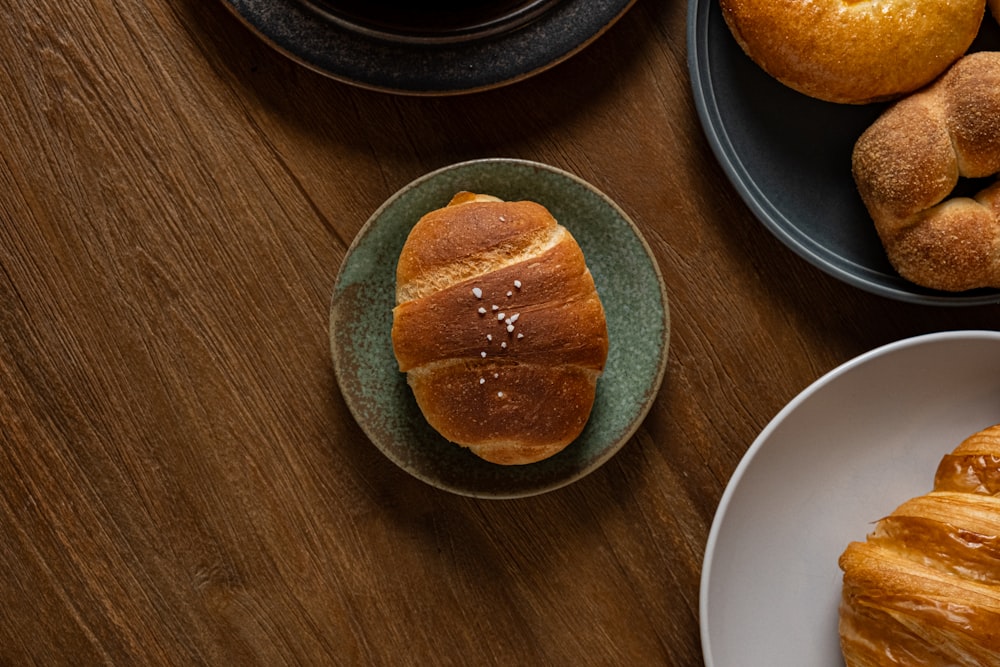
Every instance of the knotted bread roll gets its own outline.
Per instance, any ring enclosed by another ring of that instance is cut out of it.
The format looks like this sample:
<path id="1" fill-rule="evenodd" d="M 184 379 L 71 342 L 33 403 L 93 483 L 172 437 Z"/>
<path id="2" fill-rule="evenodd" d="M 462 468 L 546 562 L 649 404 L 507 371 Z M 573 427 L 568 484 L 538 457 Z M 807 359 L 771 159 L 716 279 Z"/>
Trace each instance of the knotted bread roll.
<path id="1" fill-rule="evenodd" d="M 762 69 L 786 85 L 807 95 L 831 102 L 859 104 L 898 97 L 926 85 L 966 52 L 976 36 L 985 13 L 985 0 L 779 0 L 719 0 L 724 18 L 738 44 Z"/>
<path id="2" fill-rule="evenodd" d="M 844 573 L 839 628 L 843 653 L 848 667 L 899 665 L 909 667 L 995 667 L 1000 665 L 1000 424 L 970 436 L 939 463 L 932 492 L 907 501 L 878 523 L 865 542 L 851 542 L 838 561 Z"/>
<path id="3" fill-rule="evenodd" d="M 864 132 L 855 145 L 852 158 L 854 180 L 894 268 L 905 278 L 924 287 L 949 291 L 960 291 L 980 287 L 1000 287 L 1000 185 L 996 182 L 972 197 L 950 197 L 961 177 L 974 178 L 989 176 L 1000 172 L 1000 52 L 979 52 L 963 57 L 932 85 L 895 103 Z"/>
<path id="4" fill-rule="evenodd" d="M 602 373 L 609 348 L 604 310 L 579 245 L 542 205 L 528 201 L 504 202 L 494 197 L 463 192 L 456 195 L 446 207 L 430 212 L 418 221 L 406 240 L 397 265 L 396 307 L 393 312 L 392 340 L 396 358 L 428 423 L 448 440 L 466 447 L 483 459 L 500 464 L 527 464 L 547 458 L 562 450 L 582 432 L 592 410 L 598 377 Z"/>

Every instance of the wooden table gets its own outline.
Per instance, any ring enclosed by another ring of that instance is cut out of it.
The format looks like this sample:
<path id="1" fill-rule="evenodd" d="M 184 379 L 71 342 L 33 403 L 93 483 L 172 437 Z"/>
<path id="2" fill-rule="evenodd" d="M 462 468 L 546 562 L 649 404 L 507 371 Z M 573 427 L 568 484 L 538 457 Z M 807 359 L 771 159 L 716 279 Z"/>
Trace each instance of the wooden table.
<path id="1" fill-rule="evenodd" d="M 750 214 L 714 159 L 693 109 L 686 63 L 685 2 L 640 2 L 610 31 L 569 61 L 521 83 L 469 96 L 418 98 L 367 91 L 325 78 L 274 52 L 217 2 L 156 0 L 128 4 L 13 0 L 0 9 L 0 527 L 0 664 L 242 665 L 333 664 L 699 665 L 698 586 L 706 538 L 724 486 L 749 444 L 784 404 L 827 370 L 875 346 L 929 331 L 1000 326 L 996 307 L 938 308 L 889 301 L 833 279 L 786 249 Z M 335 274 L 354 235 L 384 199 L 419 175 L 459 160 L 496 156 L 532 159 L 571 171 L 605 191 L 638 223 L 657 258 L 669 291 L 672 322 L 669 365 L 662 389 L 641 429 L 611 461 L 582 481 L 541 496 L 511 501 L 477 500 L 436 490 L 399 470 L 368 441 L 346 408 L 330 363 L 326 321 Z"/>

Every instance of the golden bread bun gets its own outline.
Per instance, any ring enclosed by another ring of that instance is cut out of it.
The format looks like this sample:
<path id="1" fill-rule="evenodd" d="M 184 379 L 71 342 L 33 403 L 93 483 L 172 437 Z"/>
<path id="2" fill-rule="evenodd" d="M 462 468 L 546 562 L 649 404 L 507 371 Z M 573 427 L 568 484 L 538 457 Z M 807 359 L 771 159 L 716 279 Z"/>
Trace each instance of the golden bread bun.
<path id="1" fill-rule="evenodd" d="M 1000 52 L 979 52 L 963 57 L 934 84 L 895 103 L 862 134 L 853 149 L 852 168 L 857 188 L 875 225 L 889 260 L 902 277 L 925 287 L 949 291 L 960 291 L 980 287 L 1000 287 L 1000 187 L 995 183 L 973 197 L 949 197 L 962 177 L 979 178 L 1000 172 Z"/>
<path id="2" fill-rule="evenodd" d="M 832 102 L 857 104 L 889 99 L 916 90 L 934 79 L 967 50 L 976 36 L 985 13 L 985 0 L 810 0 L 720 0 L 724 18 L 736 40 L 749 57 L 765 71 L 786 85 L 809 96 Z"/>
<path id="3" fill-rule="evenodd" d="M 895 665 L 933 667 L 979 667 L 1000 665 L 1000 424 L 974 434 L 940 462 L 932 492 L 907 501 L 878 523 L 865 542 L 852 542 L 839 559 L 843 583 L 839 628 L 842 650 L 848 667 Z"/>
<path id="4" fill-rule="evenodd" d="M 988 4 L 992 14 L 994 18 L 998 21 L 1000 21 L 1000 0 L 988 0 Z"/>
<path id="5" fill-rule="evenodd" d="M 486 461 L 507 465 L 537 462 L 560 452 L 582 432 L 592 410 L 598 378 L 607 360 L 608 340 L 604 310 L 579 245 L 542 205 L 529 201 L 505 202 L 493 197 L 462 192 L 445 207 L 426 214 L 412 229 L 398 259 L 392 337 L 395 356 L 428 423 L 446 439 L 464 446 Z"/>

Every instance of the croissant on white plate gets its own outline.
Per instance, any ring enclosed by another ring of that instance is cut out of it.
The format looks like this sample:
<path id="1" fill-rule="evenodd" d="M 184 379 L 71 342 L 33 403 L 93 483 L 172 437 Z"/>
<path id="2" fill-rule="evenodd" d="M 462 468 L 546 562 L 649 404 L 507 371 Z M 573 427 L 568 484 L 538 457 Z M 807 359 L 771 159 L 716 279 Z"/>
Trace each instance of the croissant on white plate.
<path id="1" fill-rule="evenodd" d="M 865 542 L 852 542 L 840 557 L 843 585 L 839 626 L 841 646 L 848 667 L 903 665 L 910 667 L 941 666 L 1000 667 L 1000 423 L 972 435 L 939 462 L 932 492 L 907 501 L 877 523 Z"/>

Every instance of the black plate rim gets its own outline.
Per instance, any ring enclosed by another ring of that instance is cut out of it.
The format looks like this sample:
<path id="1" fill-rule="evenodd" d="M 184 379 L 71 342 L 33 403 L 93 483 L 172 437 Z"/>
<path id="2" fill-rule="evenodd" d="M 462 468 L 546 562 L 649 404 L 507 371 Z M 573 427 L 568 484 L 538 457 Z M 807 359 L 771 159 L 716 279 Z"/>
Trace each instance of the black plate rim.
<path id="1" fill-rule="evenodd" d="M 335 22 L 306 3 L 295 0 L 222 0 L 227 9 L 243 24 L 271 47 L 304 67 L 335 80 L 362 88 L 394 94 L 421 96 L 441 96 L 471 93 L 509 85 L 540 73 L 566 60 L 585 48 L 613 26 L 637 0 L 563 0 L 548 9 L 530 23 L 500 35 L 463 42 L 436 44 L 387 41 Z"/>

